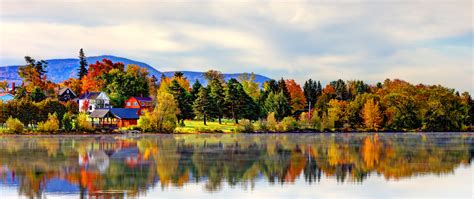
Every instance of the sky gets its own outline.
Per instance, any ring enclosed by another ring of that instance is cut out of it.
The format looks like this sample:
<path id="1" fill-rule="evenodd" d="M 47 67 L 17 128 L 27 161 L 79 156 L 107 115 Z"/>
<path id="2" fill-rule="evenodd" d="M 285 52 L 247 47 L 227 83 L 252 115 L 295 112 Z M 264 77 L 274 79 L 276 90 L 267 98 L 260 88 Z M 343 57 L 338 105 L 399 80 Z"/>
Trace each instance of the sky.
<path id="1" fill-rule="evenodd" d="M 281 77 L 295 79 L 299 84 L 310 78 L 327 82 L 338 79 L 351 80 L 363 80 L 372 84 L 383 80 L 399 78 L 415 84 L 439 84 L 462 91 L 474 93 L 473 38 L 474 29 L 473 16 L 474 8 L 471 0 L 371 0 L 255 1 L 238 0 L 228 1 L 150 1 L 72 0 L 63 2 L 58 0 L 30 1 L 25 0 L 0 0 L 0 65 L 23 64 L 23 56 L 28 55 L 38 59 L 66 58 L 77 57 L 79 48 L 84 48 L 86 56 L 114 55 L 148 63 L 161 71 L 172 71 L 181 70 L 202 71 L 213 69 L 228 73 L 253 72 L 277 79 Z"/>

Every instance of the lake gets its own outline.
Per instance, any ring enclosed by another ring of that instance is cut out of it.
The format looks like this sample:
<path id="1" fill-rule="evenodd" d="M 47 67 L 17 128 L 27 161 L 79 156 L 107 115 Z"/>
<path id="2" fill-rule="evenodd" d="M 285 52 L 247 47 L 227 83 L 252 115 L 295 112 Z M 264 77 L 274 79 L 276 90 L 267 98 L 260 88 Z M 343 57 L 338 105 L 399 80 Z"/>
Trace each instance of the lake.
<path id="1" fill-rule="evenodd" d="M 0 137 L 0 198 L 186 198 L 454 198 L 472 198 L 473 178 L 474 133 L 339 133 L 335 134 L 212 134 L 186 135 L 145 135 L 132 137 L 117 135 L 91 136 L 9 136 Z"/>

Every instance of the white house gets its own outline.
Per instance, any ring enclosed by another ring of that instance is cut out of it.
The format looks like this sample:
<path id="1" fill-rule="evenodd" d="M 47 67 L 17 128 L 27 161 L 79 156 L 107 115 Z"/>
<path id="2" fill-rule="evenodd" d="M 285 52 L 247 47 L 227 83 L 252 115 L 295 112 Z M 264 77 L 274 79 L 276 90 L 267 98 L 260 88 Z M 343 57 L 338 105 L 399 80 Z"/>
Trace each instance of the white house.
<path id="1" fill-rule="evenodd" d="M 78 98 L 79 112 L 84 112 L 84 111 L 90 114 L 92 112 L 96 109 L 98 109 L 111 108 L 110 101 L 109 97 L 103 92 L 87 92 L 83 94 Z"/>

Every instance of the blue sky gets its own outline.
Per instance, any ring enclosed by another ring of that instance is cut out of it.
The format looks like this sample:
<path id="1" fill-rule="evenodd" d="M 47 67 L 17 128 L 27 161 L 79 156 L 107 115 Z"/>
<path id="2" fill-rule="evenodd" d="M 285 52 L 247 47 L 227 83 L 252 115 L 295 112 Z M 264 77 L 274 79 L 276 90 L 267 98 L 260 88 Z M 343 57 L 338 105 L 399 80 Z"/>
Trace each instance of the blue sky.
<path id="1" fill-rule="evenodd" d="M 190 70 L 199 71 L 215 69 L 225 72 L 254 72 L 274 78 L 292 78 L 301 83 L 310 77 L 325 82 L 340 78 L 348 80 L 359 79 L 372 83 L 389 78 L 399 78 L 415 83 L 440 84 L 463 91 L 474 92 L 473 61 L 473 6 L 470 0 L 437 1 L 376 0 L 290 1 L 201 1 L 193 3 L 185 0 L 177 3 L 158 1 L 69 1 L 65 3 L 50 0 L 42 1 L 16 1 L 2 0 L 0 4 L 0 65 L 23 63 L 23 56 L 28 55 L 41 59 L 77 57 L 78 48 L 84 48 L 87 56 L 109 54 L 144 61 L 162 71 L 173 70 Z"/>

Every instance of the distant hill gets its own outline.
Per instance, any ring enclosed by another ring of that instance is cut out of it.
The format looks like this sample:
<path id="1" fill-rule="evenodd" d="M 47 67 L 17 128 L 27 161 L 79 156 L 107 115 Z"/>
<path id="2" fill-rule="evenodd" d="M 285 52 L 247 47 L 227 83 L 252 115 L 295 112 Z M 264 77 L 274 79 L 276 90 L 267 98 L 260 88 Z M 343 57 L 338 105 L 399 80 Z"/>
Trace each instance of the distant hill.
<path id="1" fill-rule="evenodd" d="M 54 59 L 46 60 L 48 63 L 47 72 L 47 77 L 54 82 L 58 83 L 70 78 L 71 77 L 77 77 L 77 71 L 79 63 L 79 59 L 69 58 L 65 59 Z M 134 64 L 148 69 L 150 75 L 155 75 L 158 80 L 163 73 L 166 77 L 171 77 L 175 71 L 171 71 L 161 72 L 146 63 L 115 56 L 109 55 L 101 55 L 103 56 L 87 57 L 88 64 L 92 64 L 96 62 L 104 59 L 108 59 L 114 62 L 122 62 L 125 66 L 129 64 Z M 6 80 L 10 82 L 15 82 L 19 83 L 21 80 L 18 75 L 18 67 L 21 65 L 13 65 L 11 66 L 0 66 L 0 80 Z M 204 77 L 203 72 L 181 71 L 184 75 L 190 81 L 191 85 L 196 81 L 194 80 L 199 80 L 205 86 L 207 82 Z M 263 83 L 271 78 L 256 74 L 256 82 Z M 225 79 L 236 78 L 243 73 L 237 73 L 235 74 L 224 74 Z"/>

